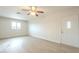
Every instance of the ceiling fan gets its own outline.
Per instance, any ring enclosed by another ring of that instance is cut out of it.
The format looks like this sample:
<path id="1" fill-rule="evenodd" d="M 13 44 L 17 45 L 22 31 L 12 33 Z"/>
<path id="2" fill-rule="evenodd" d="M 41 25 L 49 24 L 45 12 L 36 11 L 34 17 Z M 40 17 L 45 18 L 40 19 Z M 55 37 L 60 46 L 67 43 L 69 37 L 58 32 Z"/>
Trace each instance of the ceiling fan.
<path id="1" fill-rule="evenodd" d="M 39 13 L 43 13 L 45 12 L 41 10 L 37 10 L 37 7 L 35 6 L 31 6 L 30 9 L 22 9 L 22 11 L 26 11 L 27 12 L 28 11 L 27 15 L 33 15 L 38 16 Z"/>

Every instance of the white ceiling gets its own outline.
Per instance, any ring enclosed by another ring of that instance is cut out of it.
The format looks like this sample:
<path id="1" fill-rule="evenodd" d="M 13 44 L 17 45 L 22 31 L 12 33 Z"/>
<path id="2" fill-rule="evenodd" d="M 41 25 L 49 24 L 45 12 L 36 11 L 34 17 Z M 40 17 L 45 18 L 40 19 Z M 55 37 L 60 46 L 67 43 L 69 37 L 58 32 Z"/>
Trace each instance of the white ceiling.
<path id="1" fill-rule="evenodd" d="M 24 12 L 20 9 L 27 8 L 25 9 L 29 8 L 26 6 L 22 7 L 24 6 L 0 6 L 0 16 L 12 18 L 23 20 L 27 20 L 31 17 L 34 17 L 32 16 L 27 15 L 27 12 Z M 68 10 L 79 9 L 79 7 L 73 7 L 61 6 L 62 7 L 58 6 L 42 6 L 37 8 L 39 9 L 37 10 L 44 10 L 45 13 L 43 15 L 50 13 L 54 14 L 60 12 L 61 11 Z M 21 12 L 21 14 L 16 14 L 17 12 Z M 40 14 L 40 18 L 41 16 L 43 14 Z M 38 15 L 38 17 L 39 17 L 39 16 Z"/>

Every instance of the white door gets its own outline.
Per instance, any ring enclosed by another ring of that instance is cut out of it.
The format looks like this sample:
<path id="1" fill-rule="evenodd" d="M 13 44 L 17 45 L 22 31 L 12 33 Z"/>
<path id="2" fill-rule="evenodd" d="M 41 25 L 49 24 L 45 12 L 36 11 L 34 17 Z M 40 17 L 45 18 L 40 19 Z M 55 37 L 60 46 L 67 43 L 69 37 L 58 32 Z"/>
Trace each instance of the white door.
<path id="1" fill-rule="evenodd" d="M 77 15 L 73 16 L 71 16 L 63 19 L 62 22 L 62 33 L 61 31 L 62 35 L 62 42 L 60 43 L 62 43 L 73 46 L 78 47 L 79 47 L 79 20 Z"/>

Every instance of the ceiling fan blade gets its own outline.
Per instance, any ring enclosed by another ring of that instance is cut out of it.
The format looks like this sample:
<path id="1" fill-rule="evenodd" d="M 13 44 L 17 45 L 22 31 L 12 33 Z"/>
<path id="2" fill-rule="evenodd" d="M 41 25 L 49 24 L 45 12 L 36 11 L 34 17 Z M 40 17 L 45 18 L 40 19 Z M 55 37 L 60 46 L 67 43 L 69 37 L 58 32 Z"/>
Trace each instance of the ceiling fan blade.
<path id="1" fill-rule="evenodd" d="M 44 13 L 44 11 L 36 11 L 39 13 Z"/>
<path id="2" fill-rule="evenodd" d="M 35 15 L 38 16 L 38 14 Z"/>
<path id="3" fill-rule="evenodd" d="M 21 12 L 16 12 L 16 14 L 21 14 Z"/>
<path id="4" fill-rule="evenodd" d="M 22 11 L 31 11 L 28 9 L 22 9 Z"/>
<path id="5" fill-rule="evenodd" d="M 30 13 L 26 14 L 29 15 L 30 15 Z"/>

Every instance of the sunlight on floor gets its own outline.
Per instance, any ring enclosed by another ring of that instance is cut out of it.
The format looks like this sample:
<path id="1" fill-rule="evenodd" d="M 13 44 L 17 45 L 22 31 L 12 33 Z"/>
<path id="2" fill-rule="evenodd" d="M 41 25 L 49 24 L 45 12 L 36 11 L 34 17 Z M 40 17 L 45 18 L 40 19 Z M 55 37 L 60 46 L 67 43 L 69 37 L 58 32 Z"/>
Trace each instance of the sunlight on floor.
<path id="1" fill-rule="evenodd" d="M 11 40 L 10 45 L 11 48 L 14 48 L 21 47 L 23 43 L 23 40 L 19 40 L 17 39 L 15 40 Z"/>

